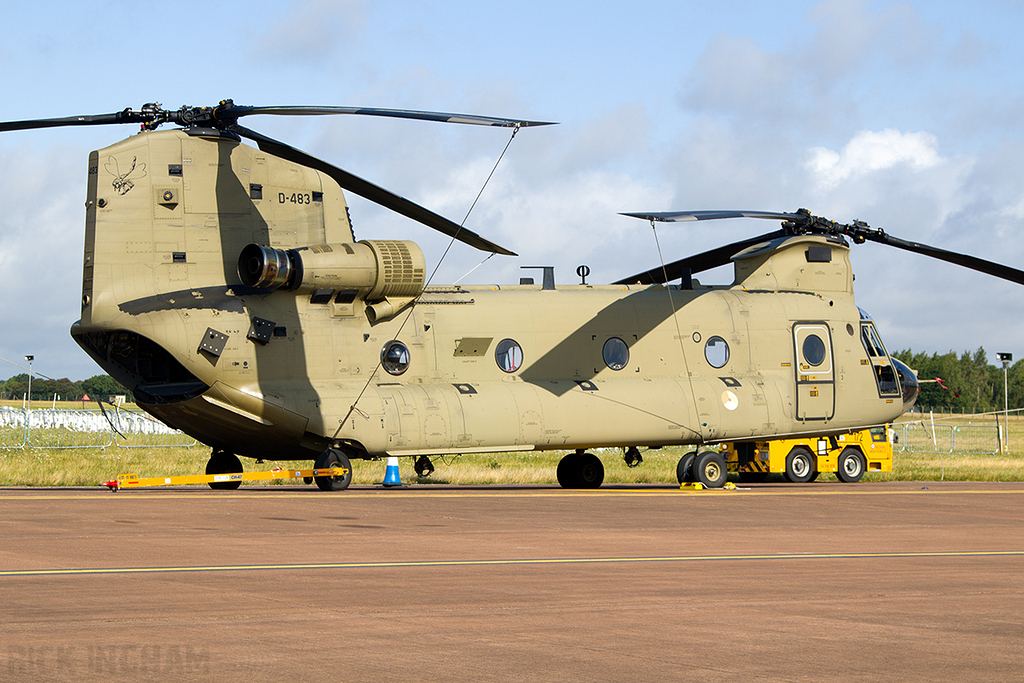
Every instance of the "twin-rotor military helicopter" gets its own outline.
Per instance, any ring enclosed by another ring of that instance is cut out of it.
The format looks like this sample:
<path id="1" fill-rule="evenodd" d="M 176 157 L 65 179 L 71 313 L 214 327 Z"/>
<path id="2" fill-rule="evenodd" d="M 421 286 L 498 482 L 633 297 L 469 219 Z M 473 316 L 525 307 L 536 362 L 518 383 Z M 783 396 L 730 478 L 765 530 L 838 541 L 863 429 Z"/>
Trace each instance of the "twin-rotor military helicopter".
<path id="1" fill-rule="evenodd" d="M 890 422 L 912 406 L 918 393 L 914 372 L 888 355 L 872 320 L 855 305 L 848 241 L 875 241 L 942 259 L 1023 284 L 1024 272 L 892 237 L 863 223 L 837 224 L 801 210 L 793 213 L 720 211 L 629 214 L 653 222 L 744 217 L 778 220 L 780 229 L 601 285 L 556 286 L 550 269 L 539 284 L 473 286 L 428 284 L 423 251 L 411 240 L 355 239 L 343 191 L 353 192 L 485 252 L 516 255 L 464 227 L 342 169 L 238 124 L 243 116 L 356 114 L 518 128 L 543 122 L 428 112 L 336 107 L 250 107 L 225 101 L 216 107 L 167 109 L 155 104 L 110 114 L 0 123 L 0 131 L 79 125 L 138 124 L 141 132 L 89 156 L 81 317 L 70 334 L 102 368 L 130 390 L 143 410 L 213 448 L 206 473 L 242 472 L 239 458 L 315 461 L 315 468 L 340 467 L 349 474 L 315 478 L 321 490 L 342 490 L 351 483 L 351 460 L 396 456 L 415 457 L 418 472 L 431 470 L 430 456 L 489 452 L 568 451 L 556 470 L 563 488 L 600 487 L 605 470 L 591 449 L 621 446 L 629 463 L 639 462 L 639 449 L 692 444 L 677 468 L 678 475 L 718 487 L 726 481 L 723 455 L 709 444 L 738 442 L 741 460 L 752 458 L 754 440 L 845 432 Z M 692 275 L 733 261 L 735 273 L 731 286 L 703 286 Z"/>

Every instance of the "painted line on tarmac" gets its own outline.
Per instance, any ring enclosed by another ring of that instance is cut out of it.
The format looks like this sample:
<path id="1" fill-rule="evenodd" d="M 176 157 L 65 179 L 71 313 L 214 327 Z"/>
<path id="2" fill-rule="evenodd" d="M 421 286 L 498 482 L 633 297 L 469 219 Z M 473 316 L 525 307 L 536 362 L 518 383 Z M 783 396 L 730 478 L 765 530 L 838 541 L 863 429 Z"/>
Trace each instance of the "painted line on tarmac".
<path id="1" fill-rule="evenodd" d="M 649 488 L 607 488 L 592 490 L 539 489 L 526 486 L 519 488 L 504 487 L 494 490 L 476 488 L 435 490 L 425 487 L 393 489 L 355 487 L 343 492 L 328 493 L 304 488 L 294 491 L 281 491 L 268 488 L 246 487 L 236 491 L 221 492 L 198 488 L 144 489 L 126 490 L 113 494 L 103 491 L 75 489 L 60 493 L 24 490 L 0 490 L 0 502 L 52 500 L 96 501 L 112 498 L 138 500 L 164 500 L 201 497 L 222 500 L 250 501 L 254 499 L 285 498 L 316 500 L 377 497 L 400 498 L 549 497 L 736 496 L 744 493 L 759 496 L 884 496 L 897 495 L 1024 494 L 1024 489 L 968 489 L 920 487 L 912 489 L 890 490 L 877 490 L 864 485 L 845 485 L 853 488 L 804 489 L 802 484 L 790 488 L 740 487 L 736 489 L 681 490 L 675 487 Z M 932 486 L 943 487 L 942 482 Z"/>
<path id="2" fill-rule="evenodd" d="M 680 563 L 736 561 L 767 561 L 947 558 L 1000 557 L 1024 557 L 1024 550 L 1009 551 L 912 552 L 900 553 L 822 553 L 755 555 L 729 555 L 586 558 L 556 558 L 377 562 L 288 564 L 180 566 L 158 567 L 124 567 L 12 570 L 0 571 L 0 578 L 53 576 L 69 576 L 143 574 L 309 570 L 456 567 L 555 565 L 652 563 L 676 562 Z"/>

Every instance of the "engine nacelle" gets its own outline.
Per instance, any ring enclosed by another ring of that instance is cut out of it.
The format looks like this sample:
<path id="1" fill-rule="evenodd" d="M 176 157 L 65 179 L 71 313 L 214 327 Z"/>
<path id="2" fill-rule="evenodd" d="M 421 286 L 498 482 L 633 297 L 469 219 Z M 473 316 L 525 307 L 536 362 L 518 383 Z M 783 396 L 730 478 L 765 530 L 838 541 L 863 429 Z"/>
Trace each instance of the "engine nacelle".
<path id="1" fill-rule="evenodd" d="M 239 255 L 238 274 L 245 286 L 257 288 L 295 290 L 326 290 L 354 292 L 354 296 L 371 302 L 391 298 L 414 298 L 422 292 L 425 284 L 425 261 L 422 251 L 414 242 L 389 240 L 364 240 L 356 243 L 328 244 L 285 250 L 254 244 L 247 245 Z"/>

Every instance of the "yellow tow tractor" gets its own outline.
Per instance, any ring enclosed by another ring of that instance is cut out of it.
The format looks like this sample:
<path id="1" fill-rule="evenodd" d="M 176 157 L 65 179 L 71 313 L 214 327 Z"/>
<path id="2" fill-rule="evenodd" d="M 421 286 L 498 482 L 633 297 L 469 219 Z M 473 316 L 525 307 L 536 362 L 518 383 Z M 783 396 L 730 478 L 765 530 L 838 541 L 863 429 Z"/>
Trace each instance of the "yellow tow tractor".
<path id="1" fill-rule="evenodd" d="M 867 471 L 892 472 L 893 448 L 888 424 L 843 434 L 759 441 L 732 442 L 722 445 L 728 471 L 738 473 L 741 480 L 751 482 L 764 481 L 770 473 L 783 473 L 790 482 L 799 483 L 814 481 L 820 472 L 833 472 L 841 482 L 858 482 Z"/>

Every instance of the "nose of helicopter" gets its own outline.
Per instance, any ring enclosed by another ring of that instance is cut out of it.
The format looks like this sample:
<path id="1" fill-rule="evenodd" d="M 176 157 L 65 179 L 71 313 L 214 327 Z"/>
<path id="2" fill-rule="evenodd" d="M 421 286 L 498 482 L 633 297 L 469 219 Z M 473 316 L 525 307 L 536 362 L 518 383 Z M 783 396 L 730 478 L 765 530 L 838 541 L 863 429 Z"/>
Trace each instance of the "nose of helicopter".
<path id="1" fill-rule="evenodd" d="M 892 361 L 898 375 L 903 402 L 903 408 L 904 412 L 909 411 L 914 405 L 920 392 L 920 388 L 916 374 L 910 367 L 893 357 Z"/>

